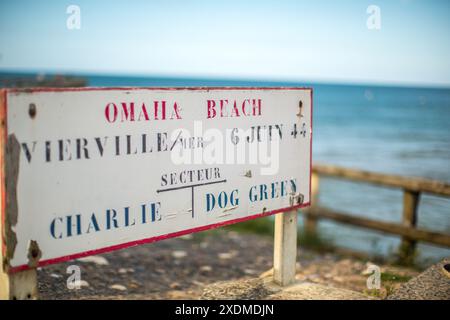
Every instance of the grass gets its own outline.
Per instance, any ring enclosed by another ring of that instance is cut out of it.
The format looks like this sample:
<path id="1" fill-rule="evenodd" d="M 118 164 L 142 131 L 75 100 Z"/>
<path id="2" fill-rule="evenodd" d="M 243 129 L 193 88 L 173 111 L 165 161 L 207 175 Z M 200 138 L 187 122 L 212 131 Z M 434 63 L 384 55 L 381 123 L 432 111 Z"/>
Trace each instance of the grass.
<path id="1" fill-rule="evenodd" d="M 274 230 L 274 223 L 272 217 L 263 217 L 265 218 L 260 218 L 244 222 L 231 225 L 224 228 L 226 230 L 245 233 L 251 233 L 266 236 L 273 236 Z"/>
<path id="2" fill-rule="evenodd" d="M 364 294 L 375 298 L 384 299 L 393 293 L 395 289 L 394 288 L 392 285 L 386 284 L 388 285 L 383 285 L 382 290 L 378 289 L 368 289 L 364 290 Z"/>
<path id="3" fill-rule="evenodd" d="M 381 281 L 386 282 L 390 282 L 401 283 L 409 281 L 411 278 L 411 276 L 395 274 L 395 273 L 386 272 L 382 272 L 381 275 Z"/>
<path id="4" fill-rule="evenodd" d="M 298 235 L 298 245 L 304 248 L 306 248 L 321 252 L 333 251 L 334 250 L 334 246 L 331 240 L 325 238 L 315 233 L 313 234 L 305 232 L 299 232 Z"/>
<path id="5" fill-rule="evenodd" d="M 273 236 L 274 228 L 274 224 L 270 217 L 264 217 L 240 223 L 237 223 L 217 229 L 213 229 L 193 234 L 195 241 L 202 241 L 205 237 L 209 236 L 213 236 L 218 234 L 218 232 L 228 231 L 232 231 L 240 233 L 244 233 L 255 234 L 263 236 Z"/>
<path id="6" fill-rule="evenodd" d="M 402 275 L 390 272 L 382 272 L 380 276 L 381 276 L 381 289 L 368 289 L 364 290 L 364 293 L 370 296 L 378 298 L 384 299 L 390 295 L 394 292 L 396 287 L 397 287 L 402 283 L 409 281 L 412 277 L 410 276 Z"/>
<path id="7" fill-rule="evenodd" d="M 231 225 L 224 228 L 226 230 L 238 232 L 243 233 L 248 233 L 257 234 L 263 236 L 269 236 L 273 237 L 274 231 L 274 224 L 273 217 L 265 217 Z M 299 230 L 297 242 L 299 246 L 323 252 L 324 251 L 331 251 L 334 247 L 330 240 L 319 236 L 321 235 L 304 233 L 303 230 Z"/>

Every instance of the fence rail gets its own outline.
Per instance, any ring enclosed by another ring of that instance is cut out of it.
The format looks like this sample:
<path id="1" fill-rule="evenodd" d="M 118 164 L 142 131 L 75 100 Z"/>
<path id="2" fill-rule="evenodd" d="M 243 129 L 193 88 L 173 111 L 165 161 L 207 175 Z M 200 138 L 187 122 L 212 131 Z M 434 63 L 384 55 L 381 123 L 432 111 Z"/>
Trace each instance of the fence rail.
<path id="1" fill-rule="evenodd" d="M 447 197 L 450 197 L 450 184 L 444 182 L 419 178 L 404 177 L 395 175 L 383 174 L 351 169 L 328 165 L 314 165 L 312 176 L 312 205 L 309 210 L 305 211 L 305 229 L 308 234 L 315 234 L 317 231 L 317 223 L 319 219 L 329 219 L 337 222 L 356 226 L 401 236 L 402 242 L 399 250 L 400 258 L 407 263 L 412 263 L 414 258 L 415 249 L 417 241 L 422 241 L 441 246 L 450 247 L 450 235 L 448 234 L 421 229 L 417 228 L 417 218 L 420 195 L 424 193 Z M 317 204 L 319 189 L 319 181 L 320 177 L 329 177 L 366 183 L 387 187 L 395 188 L 399 188 L 403 190 L 403 211 L 401 223 L 396 223 L 381 221 L 370 219 L 335 211 L 331 209 L 322 207 Z"/>

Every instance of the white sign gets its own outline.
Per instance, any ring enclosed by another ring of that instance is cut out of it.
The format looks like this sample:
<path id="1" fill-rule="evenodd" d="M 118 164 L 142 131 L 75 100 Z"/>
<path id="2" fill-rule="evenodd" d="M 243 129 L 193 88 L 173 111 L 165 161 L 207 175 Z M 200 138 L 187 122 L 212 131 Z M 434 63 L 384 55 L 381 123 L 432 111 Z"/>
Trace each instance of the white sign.
<path id="1" fill-rule="evenodd" d="M 304 88 L 84 88 L 69 89 L 4 90 L 0 114 L 6 125 L 3 129 L 3 161 L 6 167 L 2 179 L 3 236 L 6 241 L 2 254 L 8 258 L 10 272 L 24 270 L 31 266 L 44 265 L 163 239 L 307 206 L 310 201 L 310 182 L 312 127 L 312 90 Z"/>

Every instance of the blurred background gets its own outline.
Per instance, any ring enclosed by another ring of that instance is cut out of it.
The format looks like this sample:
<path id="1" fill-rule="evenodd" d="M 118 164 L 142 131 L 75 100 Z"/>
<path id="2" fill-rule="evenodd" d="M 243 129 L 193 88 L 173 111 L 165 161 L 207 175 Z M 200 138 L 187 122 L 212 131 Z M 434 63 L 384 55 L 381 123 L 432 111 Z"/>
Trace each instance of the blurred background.
<path id="1" fill-rule="evenodd" d="M 314 88 L 314 125 L 313 162 L 376 172 L 427 178 L 450 182 L 450 18 L 450 2 L 445 0 L 333 1 L 156 1 L 29 1 L 18 0 L 0 2 L 0 87 L 52 86 L 306 86 Z M 396 222 L 402 221 L 403 190 L 377 187 L 332 179 L 321 179 L 319 202 L 327 207 L 378 220 Z M 383 256 L 391 256 L 399 246 L 400 238 L 321 220 L 317 230 L 323 239 L 338 246 Z M 417 226 L 450 234 L 450 199 L 421 194 Z M 427 263 L 450 255 L 449 249 L 419 243 L 416 260 Z"/>

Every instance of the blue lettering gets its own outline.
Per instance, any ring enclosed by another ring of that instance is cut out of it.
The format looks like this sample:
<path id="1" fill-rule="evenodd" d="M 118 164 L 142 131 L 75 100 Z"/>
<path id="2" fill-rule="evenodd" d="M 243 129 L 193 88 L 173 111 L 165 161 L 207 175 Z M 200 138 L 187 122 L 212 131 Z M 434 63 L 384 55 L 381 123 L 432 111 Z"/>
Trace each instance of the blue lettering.
<path id="1" fill-rule="evenodd" d="M 50 226 L 50 230 L 51 234 L 53 237 L 53 238 L 57 239 L 61 239 L 62 237 L 62 231 L 57 237 L 55 234 L 55 224 L 58 219 L 61 222 L 63 222 L 63 219 L 61 218 L 56 218 L 54 219 L 53 219 Z"/>
<path id="2" fill-rule="evenodd" d="M 214 195 L 210 194 L 212 193 L 207 193 L 209 194 L 206 194 L 206 200 L 207 206 L 206 204 L 207 210 L 207 212 L 211 211 L 215 206 L 215 199 Z"/>

